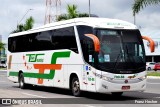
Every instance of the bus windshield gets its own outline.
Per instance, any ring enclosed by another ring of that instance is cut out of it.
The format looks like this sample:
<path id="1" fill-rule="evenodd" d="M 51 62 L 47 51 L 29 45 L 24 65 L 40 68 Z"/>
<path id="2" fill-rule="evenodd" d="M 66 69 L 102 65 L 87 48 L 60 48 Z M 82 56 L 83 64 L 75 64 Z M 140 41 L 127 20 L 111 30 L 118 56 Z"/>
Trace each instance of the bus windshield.
<path id="1" fill-rule="evenodd" d="M 100 51 L 98 55 L 97 67 L 101 70 L 102 70 L 115 73 L 127 73 L 141 71 L 140 69 L 145 69 L 145 55 L 144 48 L 141 36 L 139 31 L 137 30 L 119 30 L 101 29 L 95 29 L 96 34 L 95 34 L 98 38 L 100 42 Z"/>
<path id="2" fill-rule="evenodd" d="M 95 28 L 87 26 L 83 26 L 79 25 L 81 26 L 77 26 L 78 32 L 80 39 L 81 46 L 83 55 L 85 62 L 89 64 L 99 70 L 107 72 L 123 74 L 128 74 L 141 72 L 145 70 L 146 69 L 145 56 L 145 52 L 141 34 L 140 34 L 139 30 L 132 30 L 126 29 L 128 30 L 120 29 L 109 29 Z M 95 51 L 94 41 L 88 37 L 84 35 L 86 34 L 91 34 L 95 35 L 99 39 L 100 45 L 100 50 L 98 53 L 96 52 Z"/>

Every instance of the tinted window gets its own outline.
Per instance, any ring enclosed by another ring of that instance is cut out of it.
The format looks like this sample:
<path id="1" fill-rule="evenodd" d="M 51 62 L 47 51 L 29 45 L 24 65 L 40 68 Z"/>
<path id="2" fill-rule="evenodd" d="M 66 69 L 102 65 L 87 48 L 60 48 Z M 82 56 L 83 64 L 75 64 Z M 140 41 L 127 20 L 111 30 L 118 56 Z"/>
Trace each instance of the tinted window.
<path id="1" fill-rule="evenodd" d="M 73 27 L 69 27 L 69 28 L 60 29 L 56 29 L 53 33 L 52 39 L 52 43 L 55 45 L 55 49 L 69 49 L 77 53 L 78 53 L 77 44 L 76 45 L 76 40 L 74 32 L 74 28 Z"/>
<path id="2" fill-rule="evenodd" d="M 24 35 L 22 36 L 10 37 L 8 40 L 9 51 L 14 52 L 19 52 L 36 51 L 48 50 L 61 49 L 69 49 L 77 53 L 78 53 L 78 49 L 77 47 L 76 40 L 75 36 L 74 29 L 73 27 L 69 27 L 67 28 L 59 29 L 47 31 L 36 33 Z"/>
<path id="3" fill-rule="evenodd" d="M 85 61 L 90 64 L 93 65 L 93 63 L 94 61 L 93 62 L 94 56 L 94 45 L 93 40 L 92 40 L 84 35 L 85 34 L 93 34 L 93 28 L 88 26 L 77 26 L 77 28 L 80 39 L 81 46 L 84 58 Z"/>
<path id="4" fill-rule="evenodd" d="M 155 63 L 150 63 L 150 65 L 155 65 Z"/>
<path id="5" fill-rule="evenodd" d="M 8 40 L 8 47 L 9 51 L 14 52 L 20 52 L 33 51 L 37 49 L 37 45 L 35 45 L 36 43 L 35 38 L 37 35 L 37 33 L 33 33 L 33 34 L 24 35 L 22 36 L 10 37 Z"/>
<path id="6" fill-rule="evenodd" d="M 35 38 L 35 43 L 34 44 L 35 48 L 34 49 L 35 51 L 44 50 L 53 50 L 54 49 L 54 45 L 52 43 L 52 32 L 54 31 L 44 31 L 46 32 L 42 32 L 38 33 L 38 34 Z"/>

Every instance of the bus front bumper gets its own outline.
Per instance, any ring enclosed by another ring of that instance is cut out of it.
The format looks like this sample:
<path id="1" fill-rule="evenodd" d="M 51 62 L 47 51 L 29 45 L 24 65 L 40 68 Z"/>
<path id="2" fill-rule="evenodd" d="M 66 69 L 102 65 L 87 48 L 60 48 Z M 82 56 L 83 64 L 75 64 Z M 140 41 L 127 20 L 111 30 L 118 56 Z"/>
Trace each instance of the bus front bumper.
<path id="1" fill-rule="evenodd" d="M 99 83 L 97 83 L 96 87 L 96 91 L 100 93 L 115 92 L 119 92 L 134 91 L 144 91 L 146 88 L 146 80 L 146 79 L 139 82 L 135 83 L 137 82 L 133 83 L 128 83 L 122 82 L 124 83 L 118 82 L 111 82 L 103 80 L 99 81 Z"/>

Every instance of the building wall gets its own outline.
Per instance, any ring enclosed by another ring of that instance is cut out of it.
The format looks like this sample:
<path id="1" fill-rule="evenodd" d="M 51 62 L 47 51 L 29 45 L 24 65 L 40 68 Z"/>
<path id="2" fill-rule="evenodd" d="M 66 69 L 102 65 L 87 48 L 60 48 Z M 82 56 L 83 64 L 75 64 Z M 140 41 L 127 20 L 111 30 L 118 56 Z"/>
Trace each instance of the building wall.
<path id="1" fill-rule="evenodd" d="M 151 53 L 150 51 L 150 47 L 148 46 L 150 46 L 149 42 L 144 40 L 144 42 L 143 40 L 145 48 L 146 54 L 146 61 L 149 62 L 160 62 L 160 38 L 151 38 L 154 40 L 155 44 L 155 52 Z"/>

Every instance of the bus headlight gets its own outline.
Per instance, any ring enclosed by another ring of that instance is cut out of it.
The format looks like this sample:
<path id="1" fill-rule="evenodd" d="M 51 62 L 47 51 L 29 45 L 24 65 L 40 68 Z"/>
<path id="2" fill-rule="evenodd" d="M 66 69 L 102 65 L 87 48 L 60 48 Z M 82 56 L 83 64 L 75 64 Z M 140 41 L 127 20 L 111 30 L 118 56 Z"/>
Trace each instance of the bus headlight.
<path id="1" fill-rule="evenodd" d="M 106 76 L 102 76 L 102 79 L 108 81 L 108 77 Z"/>
<path id="2" fill-rule="evenodd" d="M 139 78 L 138 79 L 142 81 L 146 79 L 147 77 L 147 75 L 143 76 Z"/>
<path id="3" fill-rule="evenodd" d="M 109 81 L 113 79 L 106 76 L 102 76 L 102 79 L 106 81 Z"/>

